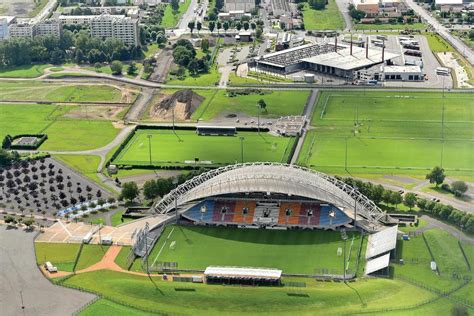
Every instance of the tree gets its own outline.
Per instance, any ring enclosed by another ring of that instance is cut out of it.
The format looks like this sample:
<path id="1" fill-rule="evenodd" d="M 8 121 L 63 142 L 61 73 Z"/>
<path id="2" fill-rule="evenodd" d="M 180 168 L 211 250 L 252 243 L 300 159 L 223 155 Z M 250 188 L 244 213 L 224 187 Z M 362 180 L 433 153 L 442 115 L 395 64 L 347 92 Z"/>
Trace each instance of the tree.
<path id="1" fill-rule="evenodd" d="M 201 48 L 204 52 L 208 52 L 209 50 L 209 40 L 207 38 L 203 38 L 201 44 Z"/>
<path id="2" fill-rule="evenodd" d="M 121 75 L 122 73 L 123 66 L 121 62 L 116 60 L 112 62 L 110 65 L 110 69 L 111 69 L 113 75 Z"/>
<path id="3" fill-rule="evenodd" d="M 76 52 L 75 56 L 75 60 L 76 64 L 80 64 L 84 62 L 86 59 L 86 58 L 82 50 L 80 49 L 79 48 Z"/>
<path id="4" fill-rule="evenodd" d="M 135 62 L 131 62 L 128 67 L 127 72 L 128 75 L 132 75 L 136 73 L 137 69 Z"/>
<path id="5" fill-rule="evenodd" d="M 227 31 L 228 30 L 230 25 L 229 24 L 227 21 L 223 23 L 223 27 L 225 31 L 226 33 Z"/>
<path id="6" fill-rule="evenodd" d="M 267 108 L 266 110 L 267 105 L 265 101 L 262 99 L 260 99 L 257 103 L 257 104 L 259 108 L 265 110 L 263 111 L 267 112 Z"/>
<path id="7" fill-rule="evenodd" d="M 34 218 L 27 218 L 23 220 L 23 224 L 25 224 L 26 225 L 29 230 L 33 224 L 34 226 L 35 221 Z"/>
<path id="8" fill-rule="evenodd" d="M 386 204 L 390 204 L 391 202 L 391 191 L 389 190 L 384 190 L 383 194 L 382 195 L 382 201 Z"/>
<path id="9" fill-rule="evenodd" d="M 391 194 L 390 198 L 391 204 L 395 205 L 396 209 L 398 205 L 399 204 L 401 203 L 403 199 L 401 194 L 398 192 L 393 191 Z"/>
<path id="10" fill-rule="evenodd" d="M 218 32 L 219 34 L 219 31 L 222 27 L 222 23 L 219 21 L 217 21 L 216 26 Z"/>
<path id="11" fill-rule="evenodd" d="M 409 207 L 410 210 L 415 206 L 416 202 L 417 199 L 415 194 L 410 192 L 408 193 L 406 193 L 404 197 L 404 201 L 403 202 L 405 206 Z"/>
<path id="12" fill-rule="evenodd" d="M 190 61 L 194 59 L 194 55 L 192 51 L 183 46 L 179 46 L 174 49 L 174 50 L 172 55 L 175 63 L 181 66 L 186 67 L 189 65 Z"/>
<path id="13" fill-rule="evenodd" d="M 172 0 L 171 2 L 171 6 L 174 13 L 176 14 L 179 9 L 179 0 Z"/>
<path id="14" fill-rule="evenodd" d="M 308 2 L 312 9 L 319 10 L 321 10 L 325 8 L 326 4 L 326 0 L 309 0 Z"/>
<path id="15" fill-rule="evenodd" d="M 137 197 L 138 197 L 139 192 L 137 184 L 134 182 L 127 182 L 122 185 L 122 190 L 121 195 L 125 200 L 132 201 Z"/>
<path id="16" fill-rule="evenodd" d="M 199 32 L 202 28 L 202 24 L 199 20 L 196 24 L 196 28 L 198 32 L 199 35 Z"/>
<path id="17" fill-rule="evenodd" d="M 238 21 L 235 26 L 235 28 L 238 30 L 236 31 L 240 31 L 242 29 L 242 25 L 240 21 Z"/>
<path id="18" fill-rule="evenodd" d="M 468 188 L 467 184 L 463 181 L 456 181 L 451 184 L 451 189 L 454 193 L 455 195 L 459 197 L 463 195 L 463 194 L 467 192 Z"/>
<path id="19" fill-rule="evenodd" d="M 250 25 L 249 26 L 249 21 L 248 23 L 247 21 L 243 23 L 243 27 L 246 32 L 248 30 Z"/>
<path id="20" fill-rule="evenodd" d="M 151 179 L 153 180 L 149 180 L 144 183 L 143 190 L 144 197 L 149 200 L 151 200 L 157 197 L 157 191 L 158 189 L 155 180 Z"/>
<path id="21" fill-rule="evenodd" d="M 195 27 L 195 21 L 190 21 L 188 24 L 188 28 L 190 29 L 191 33 L 192 34 Z"/>
<path id="22" fill-rule="evenodd" d="M 17 223 L 16 219 L 12 216 L 10 215 L 8 215 L 4 217 L 4 222 L 7 224 L 11 224 L 13 225 Z"/>
<path id="23" fill-rule="evenodd" d="M 443 183 L 445 178 L 444 169 L 438 166 L 435 166 L 430 173 L 426 175 L 426 179 L 428 179 L 430 183 L 435 183 L 436 187 Z"/>
<path id="24" fill-rule="evenodd" d="M 216 23 L 214 21 L 210 21 L 208 27 L 210 32 L 212 33 L 214 30 L 216 26 Z"/>

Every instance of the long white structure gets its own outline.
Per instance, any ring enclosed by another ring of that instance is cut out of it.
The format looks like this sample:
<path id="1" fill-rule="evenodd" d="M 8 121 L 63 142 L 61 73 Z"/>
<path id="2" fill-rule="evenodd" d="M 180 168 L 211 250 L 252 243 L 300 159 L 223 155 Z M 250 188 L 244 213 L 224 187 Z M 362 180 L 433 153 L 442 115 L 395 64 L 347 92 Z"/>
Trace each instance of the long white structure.
<path id="1" fill-rule="evenodd" d="M 282 274 L 282 270 L 274 269 L 255 268 L 233 267 L 223 267 L 211 266 L 206 268 L 204 272 L 204 276 L 224 277 L 231 278 L 251 278 L 274 279 L 280 279 Z"/>
<path id="2" fill-rule="evenodd" d="M 335 178 L 300 166 L 275 163 L 260 162 L 256 163 L 250 163 L 231 165 L 212 170 L 195 177 L 182 184 L 165 196 L 153 207 L 159 213 L 167 213 L 174 209 L 175 205 L 179 207 L 188 203 L 204 198 L 226 194 L 257 192 L 285 194 L 289 196 L 297 196 L 327 202 L 341 209 L 348 217 L 355 218 L 355 209 L 357 213 L 357 223 L 364 226 L 367 230 L 375 231 L 379 229 L 379 222 L 387 215 L 371 201 L 357 190 Z"/>
<path id="3" fill-rule="evenodd" d="M 398 228 L 398 224 L 394 226 L 390 227 L 369 236 L 368 241 L 366 253 L 366 259 L 371 258 L 389 251 L 396 248 L 396 244 Z"/>
<path id="4" fill-rule="evenodd" d="M 390 254 L 388 253 L 384 255 L 374 259 L 367 261 L 365 271 L 365 275 L 367 275 L 376 271 L 380 270 L 389 266 Z"/>

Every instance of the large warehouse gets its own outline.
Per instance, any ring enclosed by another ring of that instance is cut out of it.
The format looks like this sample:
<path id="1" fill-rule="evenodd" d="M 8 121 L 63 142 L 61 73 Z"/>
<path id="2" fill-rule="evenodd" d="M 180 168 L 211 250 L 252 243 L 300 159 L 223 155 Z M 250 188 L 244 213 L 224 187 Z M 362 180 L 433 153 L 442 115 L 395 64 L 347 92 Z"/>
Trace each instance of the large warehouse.
<path id="1" fill-rule="evenodd" d="M 284 75 L 303 70 L 308 70 L 349 79 L 353 79 L 356 71 L 369 68 L 375 65 L 386 63 L 400 55 L 380 49 L 363 48 L 352 45 L 338 44 L 335 43 L 313 44 L 308 44 L 273 53 L 268 54 L 256 59 L 253 65 L 259 70 Z"/>

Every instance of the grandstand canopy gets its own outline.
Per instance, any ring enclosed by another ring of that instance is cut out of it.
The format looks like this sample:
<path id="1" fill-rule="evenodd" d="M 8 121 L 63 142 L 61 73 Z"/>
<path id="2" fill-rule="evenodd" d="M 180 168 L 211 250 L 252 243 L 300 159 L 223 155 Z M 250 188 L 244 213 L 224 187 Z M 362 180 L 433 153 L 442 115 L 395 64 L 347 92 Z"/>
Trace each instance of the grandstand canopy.
<path id="1" fill-rule="evenodd" d="M 213 277 L 236 278 L 262 279 L 280 279 L 282 274 L 282 270 L 274 269 L 253 268 L 233 267 L 221 267 L 211 266 L 206 268 L 204 275 L 207 277 L 211 276 Z"/>
<path id="2" fill-rule="evenodd" d="M 396 244 L 398 228 L 398 225 L 396 225 L 385 229 L 377 233 L 370 235 L 368 239 L 367 249 L 366 254 L 366 258 L 371 258 L 389 251 L 396 248 Z"/>
<path id="3" fill-rule="evenodd" d="M 365 274 L 367 275 L 387 267 L 389 266 L 390 254 L 388 253 L 384 255 L 368 261 L 367 262 L 365 270 Z"/>
<path id="4" fill-rule="evenodd" d="M 230 194 L 260 192 L 270 194 L 275 193 L 327 202 L 341 209 L 347 216 L 354 218 L 354 210 L 357 206 L 357 222 L 361 223 L 363 219 L 373 228 L 365 227 L 366 229 L 374 231 L 379 229 L 379 223 L 385 215 L 373 202 L 352 187 L 337 179 L 321 173 L 295 165 L 271 163 L 247 163 L 227 166 L 209 171 L 189 180 L 172 191 L 154 206 L 155 210 L 160 213 L 166 213 L 173 210 L 176 202 L 177 206 L 188 205 L 193 201 L 198 201 L 209 197 Z"/>

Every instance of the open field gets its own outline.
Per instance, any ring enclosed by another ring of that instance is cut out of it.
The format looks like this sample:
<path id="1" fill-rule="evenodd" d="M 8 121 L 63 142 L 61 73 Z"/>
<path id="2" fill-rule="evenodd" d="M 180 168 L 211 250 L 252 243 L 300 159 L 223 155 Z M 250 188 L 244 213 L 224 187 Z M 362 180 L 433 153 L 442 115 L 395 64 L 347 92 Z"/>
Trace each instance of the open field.
<path id="1" fill-rule="evenodd" d="M 422 30 L 426 29 L 426 25 L 423 23 L 413 23 L 409 24 L 355 24 L 354 28 L 356 29 L 354 30 L 402 30 L 406 29 L 415 30 Z"/>
<path id="2" fill-rule="evenodd" d="M 309 91 L 273 91 L 269 93 L 265 93 L 261 94 L 253 93 L 246 95 L 240 95 L 231 97 L 223 90 L 214 91 L 196 90 L 194 91 L 206 98 L 197 110 L 193 114 L 191 118 L 197 120 L 209 120 L 219 116 L 224 116 L 230 114 L 243 114 L 248 116 L 257 117 L 258 113 L 258 109 L 256 105 L 261 98 L 267 103 L 266 111 L 261 111 L 261 118 L 276 118 L 288 115 L 301 115 L 306 102 L 309 95 Z"/>
<path id="3" fill-rule="evenodd" d="M 371 92 L 334 92 L 322 92 L 315 108 L 311 123 L 314 128 L 308 133 L 298 162 L 321 171 L 336 173 L 346 170 L 362 173 L 386 172 L 424 174 L 434 166 L 441 165 L 450 174 L 474 175 L 474 158 L 472 154 L 474 147 L 473 135 L 474 131 L 473 119 L 474 99 L 466 94 L 446 94 L 444 99 L 441 93 Z"/>
<path id="4" fill-rule="evenodd" d="M 15 135 L 29 133 L 44 133 L 48 135 L 48 138 L 41 147 L 41 149 L 48 150 L 82 150 L 98 148 L 107 144 L 117 135 L 119 129 L 114 128 L 110 121 L 98 120 L 67 119 L 63 116 L 76 106 L 39 105 L 3 104 L 0 107 L 0 137 L 3 138 L 6 134 Z"/>
<path id="5" fill-rule="evenodd" d="M 209 68 L 209 71 L 206 73 L 200 73 L 199 75 L 195 76 L 190 75 L 186 69 L 186 76 L 182 80 L 177 78 L 171 77 L 166 82 L 167 84 L 172 85 L 196 86 L 214 86 L 219 83 L 220 78 L 220 74 L 217 69 L 218 68 L 214 65 Z"/>
<path id="6" fill-rule="evenodd" d="M 0 67 L 0 77 L 9 78 L 35 78 L 40 76 L 44 74 L 44 70 L 52 65 L 46 64 L 38 64 L 34 65 L 30 65 L 10 67 Z"/>
<path id="7" fill-rule="evenodd" d="M 339 10 L 336 4 L 335 0 L 329 0 L 329 1 L 324 10 L 315 10 L 310 7 L 308 3 L 305 3 L 303 11 L 303 16 L 304 26 L 306 30 L 340 30 L 344 29 L 344 21 L 342 15 Z"/>
<path id="8" fill-rule="evenodd" d="M 314 314 L 316 310 L 324 311 L 324 315 L 329 315 L 366 310 L 407 306 L 433 298 L 434 294 L 404 282 L 396 280 L 379 279 L 363 280 L 346 285 L 341 283 L 327 282 L 315 282 L 307 279 L 307 288 L 277 287 L 248 287 L 208 285 L 186 283 L 164 282 L 155 277 L 152 283 L 148 277 L 138 276 L 109 271 L 98 271 L 74 276 L 64 282 L 69 286 L 75 286 L 94 291 L 124 304 L 162 314 L 218 315 L 243 312 L 250 314 L 262 313 L 284 315 L 293 315 Z"/>
<path id="9" fill-rule="evenodd" d="M 106 299 L 100 299 L 89 306 L 84 310 L 77 315 L 82 316 L 95 316 L 118 315 L 141 316 L 154 315 L 149 313 L 144 312 L 128 307 L 115 303 Z"/>
<path id="10" fill-rule="evenodd" d="M 102 182 L 97 175 L 97 169 L 99 165 L 100 161 L 100 157 L 92 155 L 54 155 L 53 157 L 66 164 L 73 169 L 97 183 L 102 185 Z"/>
<path id="11" fill-rule="evenodd" d="M 191 0 L 184 0 L 184 3 L 180 3 L 179 8 L 177 14 L 174 14 L 173 10 L 171 5 L 167 5 L 161 22 L 161 26 L 165 28 L 172 28 L 176 27 L 176 26 L 179 21 L 181 17 L 187 10 L 191 2 Z"/>
<path id="12" fill-rule="evenodd" d="M 58 270 L 65 271 L 72 271 L 75 260 L 79 250 L 80 244 L 49 243 L 34 243 L 36 255 L 37 263 L 39 265 L 43 264 L 48 261 L 57 266 Z"/>
<path id="13" fill-rule="evenodd" d="M 76 270 L 79 270 L 84 269 L 100 261 L 103 257 L 107 251 L 109 247 L 108 246 L 98 245 L 84 245 L 81 254 L 77 263 Z"/>
<path id="14" fill-rule="evenodd" d="M 159 166 L 182 166 L 191 165 L 185 161 L 194 162 L 197 157 L 201 163 L 215 166 L 235 163 L 241 161 L 241 142 L 240 137 L 244 137 L 243 144 L 243 154 L 245 162 L 262 161 L 287 162 L 294 142 L 294 138 L 272 136 L 266 133 L 248 132 L 238 132 L 237 136 L 198 136 L 194 130 L 177 130 L 175 135 L 172 130 L 146 130 L 138 130 L 134 136 L 112 163 L 120 165 L 150 165 L 149 151 L 150 149 L 148 135 L 151 135 L 151 164 Z"/>
<path id="15" fill-rule="evenodd" d="M 428 42 L 429 46 L 433 53 L 448 52 L 454 52 L 454 48 L 448 43 L 440 36 L 436 34 L 430 33 L 425 33 L 425 36 Z"/>
<path id="16" fill-rule="evenodd" d="M 6 81 L 0 83 L 0 101 L 37 101 L 60 102 L 121 102 L 122 98 L 122 94 L 120 90 L 114 87 L 103 85 L 71 85 L 55 84 L 39 82 L 20 82 Z"/>
<path id="17" fill-rule="evenodd" d="M 283 231 L 259 229 L 249 229 L 201 227 L 168 226 L 163 233 L 149 256 L 149 263 L 152 268 L 154 263 L 161 262 L 177 262 L 180 269 L 190 269 L 203 270 L 209 265 L 226 266 L 242 266 L 272 268 L 282 269 L 284 273 L 314 274 L 321 269 L 327 269 L 335 274 L 342 274 L 343 256 L 337 256 L 338 247 L 343 249 L 343 242 L 340 232 L 322 231 Z M 353 236 L 354 240 L 350 258 L 350 269 L 355 272 L 357 261 L 357 255 L 360 244 L 360 235 L 349 233 L 345 251 L 348 255 Z M 171 247 L 173 241 L 175 246 Z"/>

